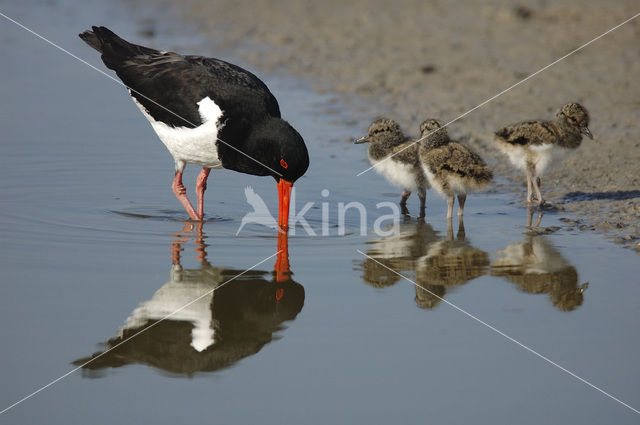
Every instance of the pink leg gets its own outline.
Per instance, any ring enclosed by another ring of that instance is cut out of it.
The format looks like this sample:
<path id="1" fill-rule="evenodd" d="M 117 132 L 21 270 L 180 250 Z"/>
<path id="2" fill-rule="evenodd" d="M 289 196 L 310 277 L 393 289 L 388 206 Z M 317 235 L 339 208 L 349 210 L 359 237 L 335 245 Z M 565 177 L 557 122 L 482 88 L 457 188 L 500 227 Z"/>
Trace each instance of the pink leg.
<path id="1" fill-rule="evenodd" d="M 190 202 L 186 194 L 186 189 L 182 182 L 182 171 L 176 171 L 174 179 L 172 185 L 172 189 L 175 195 L 187 212 L 192 220 L 200 220 L 200 219 Z"/>
<path id="2" fill-rule="evenodd" d="M 532 177 L 532 183 L 538 199 L 538 205 L 544 205 L 545 201 L 541 193 L 540 188 L 540 180 L 539 178 L 533 179 Z"/>
<path id="3" fill-rule="evenodd" d="M 453 194 L 449 195 L 448 194 L 446 200 L 447 206 L 447 216 L 446 216 L 448 220 L 451 220 L 453 212 L 453 208 L 455 199 Z"/>
<path id="4" fill-rule="evenodd" d="M 527 203 L 532 203 L 533 201 L 533 184 L 532 182 L 533 176 L 531 173 L 527 172 L 526 181 L 527 179 Z"/>
<path id="5" fill-rule="evenodd" d="M 201 221 L 204 215 L 204 193 L 207 187 L 207 179 L 209 175 L 211 169 L 209 168 L 203 167 L 197 177 L 196 182 L 197 208 L 197 213 Z"/>

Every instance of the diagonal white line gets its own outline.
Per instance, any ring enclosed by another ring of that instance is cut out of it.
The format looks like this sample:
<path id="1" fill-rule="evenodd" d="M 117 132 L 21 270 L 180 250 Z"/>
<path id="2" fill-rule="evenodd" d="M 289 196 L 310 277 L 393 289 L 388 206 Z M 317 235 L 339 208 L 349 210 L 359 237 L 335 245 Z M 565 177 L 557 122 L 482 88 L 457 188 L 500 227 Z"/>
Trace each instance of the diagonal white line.
<path id="1" fill-rule="evenodd" d="M 474 320 L 523 348 L 538 357 L 563 371 L 601 393 L 631 410 L 637 414 L 640 414 L 640 411 L 636 409 L 617 398 L 567 369 L 510 336 L 468 312 L 443 298 L 431 291 L 418 284 L 402 274 L 392 269 L 370 256 L 359 250 L 355 251 L 368 258 L 404 279 L 411 283 L 415 286 L 427 292 L 438 299 Z"/>
<path id="2" fill-rule="evenodd" d="M 0 12 L 0 16 L 1 16 L 44 41 L 54 47 L 65 53 L 115 82 L 132 91 L 166 111 L 194 127 L 198 127 L 185 118 L 136 90 L 128 86 L 121 81 L 103 71 L 67 50 L 17 21 Z M 216 138 L 219 142 L 243 155 L 276 174 L 282 178 L 282 174 L 274 170 L 246 153 L 218 138 Z"/>
<path id="3" fill-rule="evenodd" d="M 17 401 L 0 411 L 0 415 L 6 412 L 44 390 L 48 388 L 70 375 L 111 351 L 153 327 L 159 323 L 166 320 L 204 297 L 210 295 L 216 290 L 222 287 L 270 259 L 282 252 L 281 250 L 267 257 L 240 273 L 234 276 L 213 289 L 204 293 L 198 297 L 182 306 L 171 313 L 163 317 L 157 321 L 144 328 L 105 351 L 97 355 L 81 365 L 71 370 L 28 395 Z"/>
<path id="4" fill-rule="evenodd" d="M 525 82 L 563 60 L 593 43 L 608 34 L 616 30 L 627 23 L 640 16 L 640 12 L 631 17 L 575 49 L 523 79 L 505 89 L 452 120 L 446 123 L 442 128 L 446 128 L 446 127 L 469 114 L 479 108 L 487 104 L 507 92 Z M 434 132 L 438 130 L 436 129 L 400 150 L 373 165 L 357 174 L 358 177 L 376 167 L 383 162 L 425 139 Z"/>

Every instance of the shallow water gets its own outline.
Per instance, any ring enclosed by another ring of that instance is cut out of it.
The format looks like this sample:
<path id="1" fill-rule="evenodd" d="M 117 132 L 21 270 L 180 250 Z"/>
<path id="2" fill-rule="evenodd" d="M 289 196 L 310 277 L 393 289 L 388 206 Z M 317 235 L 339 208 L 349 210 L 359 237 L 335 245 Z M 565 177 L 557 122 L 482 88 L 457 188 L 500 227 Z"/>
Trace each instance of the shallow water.
<path id="1" fill-rule="evenodd" d="M 399 200 L 399 192 L 373 172 L 354 177 L 366 167 L 364 147 L 342 142 L 363 132 L 368 117 L 354 116 L 329 97 L 314 94 L 304 82 L 274 76 L 264 78 L 279 99 L 284 116 L 305 136 L 312 160 L 308 174 L 296 184 L 296 211 L 313 201 L 305 217 L 316 238 L 299 224 L 288 238 L 288 258 L 273 229 L 250 223 L 237 235 L 243 216 L 252 211 L 243 191 L 248 185 L 264 199 L 272 214 L 277 210 L 274 181 L 225 171 L 212 173 L 206 198 L 207 221 L 200 229 L 182 221 L 186 216 L 171 192 L 172 161 L 122 87 L 3 19 L 0 31 L 3 51 L 1 94 L 0 192 L 2 363 L 1 410 L 106 350 L 121 345 L 1 415 L 2 423 L 175 423 L 205 420 L 222 423 L 379 423 L 428 421 L 438 423 L 638 423 L 637 414 L 458 310 L 451 303 L 637 409 L 640 405 L 637 256 L 595 235 L 566 228 L 562 212 L 546 212 L 537 231 L 526 230 L 527 210 L 505 194 L 491 192 L 468 197 L 463 232 L 456 221 L 447 229 L 445 202 L 430 191 L 426 223 L 411 217 L 401 223 L 398 233 L 381 238 L 372 231 L 375 221 L 390 211 L 376 203 Z M 169 41 L 175 32 L 147 40 L 136 32 L 142 21 L 130 18 L 124 5 L 113 9 L 71 1 L 2 5 L 2 11 L 104 70 L 97 56 L 75 36 L 90 24 L 107 24 L 126 38 L 179 51 L 203 47 L 202 39 Z M 358 212 L 350 210 L 340 235 L 338 204 L 353 201 L 365 205 L 367 234 L 361 236 Z M 135 337 L 136 332 L 202 295 L 195 303 Z M 192 166 L 185 183 L 191 192 L 196 170 Z M 323 211 L 328 212 L 330 226 L 323 228 Z M 410 198 L 410 211 L 417 212 L 417 199 Z"/>

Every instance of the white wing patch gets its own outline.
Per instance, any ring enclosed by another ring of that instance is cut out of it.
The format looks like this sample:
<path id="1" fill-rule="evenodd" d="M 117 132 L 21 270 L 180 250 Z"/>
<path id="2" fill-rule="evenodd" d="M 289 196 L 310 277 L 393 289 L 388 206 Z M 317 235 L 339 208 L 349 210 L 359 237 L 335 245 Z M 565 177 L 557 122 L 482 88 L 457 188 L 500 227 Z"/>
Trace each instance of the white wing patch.
<path id="1" fill-rule="evenodd" d="M 220 122 L 223 112 L 208 96 L 197 102 L 202 123 L 200 126 L 194 128 L 186 127 L 172 127 L 160 121 L 156 121 L 148 112 L 145 107 L 132 96 L 133 101 L 151 124 L 155 132 L 174 158 L 176 165 L 176 170 L 181 171 L 187 163 L 193 163 L 205 167 L 217 169 L 223 168 L 218 155 L 216 143 L 218 132 L 224 126 Z"/>

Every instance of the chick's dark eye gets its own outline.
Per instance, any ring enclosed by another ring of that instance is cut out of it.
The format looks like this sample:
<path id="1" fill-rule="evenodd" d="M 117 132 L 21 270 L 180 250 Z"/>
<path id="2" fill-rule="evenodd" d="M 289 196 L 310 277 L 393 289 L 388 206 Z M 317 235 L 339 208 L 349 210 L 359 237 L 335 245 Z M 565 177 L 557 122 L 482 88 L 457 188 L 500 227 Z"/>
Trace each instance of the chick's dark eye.
<path id="1" fill-rule="evenodd" d="M 287 170 L 288 166 L 287 162 L 283 159 L 281 159 L 280 164 L 285 170 L 286 168 Z"/>

